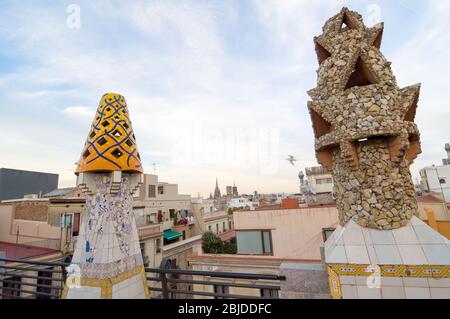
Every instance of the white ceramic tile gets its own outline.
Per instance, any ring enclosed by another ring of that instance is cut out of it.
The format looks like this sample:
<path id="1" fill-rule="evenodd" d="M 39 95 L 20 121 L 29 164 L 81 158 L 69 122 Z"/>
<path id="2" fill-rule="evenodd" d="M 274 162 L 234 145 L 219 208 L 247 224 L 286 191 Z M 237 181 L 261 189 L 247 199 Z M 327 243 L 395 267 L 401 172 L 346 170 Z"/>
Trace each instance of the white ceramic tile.
<path id="1" fill-rule="evenodd" d="M 362 228 L 362 231 L 363 235 L 366 245 L 373 245 L 373 242 L 370 234 L 370 230 L 367 228 Z"/>
<path id="2" fill-rule="evenodd" d="M 374 245 L 394 245 L 395 241 L 391 231 L 380 230 L 370 229 L 370 234 Z"/>
<path id="3" fill-rule="evenodd" d="M 345 299 L 358 299 L 357 286 L 343 285 L 341 286 L 342 292 L 342 298 Z"/>
<path id="4" fill-rule="evenodd" d="M 361 286 L 367 286 L 367 284 L 369 277 L 365 276 L 355 276 L 356 285 Z"/>
<path id="5" fill-rule="evenodd" d="M 345 226 L 344 228 L 349 229 L 361 229 L 362 227 L 357 224 L 357 223 L 352 220 L 350 220 Z"/>
<path id="6" fill-rule="evenodd" d="M 343 240 L 345 245 L 365 245 L 365 241 L 362 232 L 360 228 L 349 228 L 351 229 L 346 229 L 346 230 L 343 235 Z"/>
<path id="7" fill-rule="evenodd" d="M 348 263 L 348 261 L 346 253 L 344 246 L 337 246 L 328 254 L 330 255 L 326 258 L 326 262 L 329 263 Z"/>
<path id="8" fill-rule="evenodd" d="M 450 265 L 450 253 L 447 247 L 447 245 L 443 244 L 432 245 L 424 244 L 422 248 L 429 263 L 429 264 L 434 265 Z"/>
<path id="9" fill-rule="evenodd" d="M 421 244 L 445 244 L 446 242 L 445 238 L 435 231 L 430 227 L 427 225 L 423 226 L 414 226 L 414 229 Z"/>
<path id="10" fill-rule="evenodd" d="M 398 286 L 385 286 L 387 287 L 382 287 L 381 290 L 382 298 L 385 299 L 405 299 L 406 297 L 405 291 L 404 287 Z"/>
<path id="11" fill-rule="evenodd" d="M 370 264 L 375 265 L 379 264 L 379 263 L 374 247 L 371 245 L 367 245 L 366 247 L 368 254 L 370 262 Z"/>
<path id="12" fill-rule="evenodd" d="M 419 242 L 416 233 L 412 227 L 404 226 L 406 227 L 400 227 L 402 228 L 392 230 L 392 233 L 397 244 L 418 244 Z"/>
<path id="13" fill-rule="evenodd" d="M 418 287 L 427 288 L 429 287 L 429 283 L 427 278 L 406 277 L 405 277 L 403 279 L 404 286 L 407 287 Z"/>
<path id="14" fill-rule="evenodd" d="M 429 288 L 409 287 L 405 287 L 406 298 L 409 299 L 430 299 L 431 297 Z"/>
<path id="15" fill-rule="evenodd" d="M 381 277 L 381 285 L 382 287 L 395 286 L 402 286 L 404 285 L 403 280 L 403 278 L 399 277 Z"/>
<path id="16" fill-rule="evenodd" d="M 416 216 L 413 216 L 410 221 L 408 225 L 410 224 L 414 226 L 426 226 L 427 224 L 425 223 Z"/>
<path id="17" fill-rule="evenodd" d="M 325 259 L 327 260 L 332 252 L 333 252 L 336 247 L 336 244 L 333 242 L 332 244 L 326 245 L 325 244 L 324 249 Z"/>
<path id="18" fill-rule="evenodd" d="M 437 287 L 446 288 L 450 288 L 450 278 L 428 278 L 430 288 L 431 287 Z"/>
<path id="19" fill-rule="evenodd" d="M 356 281 L 355 276 L 339 276 L 340 283 L 344 285 L 355 285 L 356 283 Z"/>
<path id="20" fill-rule="evenodd" d="M 369 288 L 366 286 L 357 286 L 357 290 L 359 299 L 381 299 L 381 289 L 375 288 Z"/>
<path id="21" fill-rule="evenodd" d="M 370 261 L 367 250 L 365 246 L 347 245 L 346 244 L 345 249 L 348 261 L 348 263 L 361 264 L 368 264 L 371 262 Z"/>
<path id="22" fill-rule="evenodd" d="M 398 251 L 397 247 L 393 245 L 374 245 L 375 251 L 377 255 L 378 261 L 380 264 L 395 265 L 402 264 L 402 260 Z"/>
<path id="23" fill-rule="evenodd" d="M 365 243 L 361 228 L 350 228 L 345 231 L 343 237 L 345 246 L 346 245 L 365 245 Z"/>
<path id="24" fill-rule="evenodd" d="M 343 233 L 344 233 L 346 229 L 343 227 L 339 228 L 341 229 L 336 228 L 336 230 L 332 233 L 334 234 L 334 238 L 336 245 L 342 245 L 344 244 L 343 239 Z"/>
<path id="25" fill-rule="evenodd" d="M 397 245 L 397 247 L 399 251 L 404 264 L 411 265 L 424 265 L 428 263 L 427 259 L 425 255 L 421 246 L 417 244 L 413 245 Z"/>
<path id="26" fill-rule="evenodd" d="M 450 299 L 450 288 L 430 288 L 431 298 L 434 299 Z"/>

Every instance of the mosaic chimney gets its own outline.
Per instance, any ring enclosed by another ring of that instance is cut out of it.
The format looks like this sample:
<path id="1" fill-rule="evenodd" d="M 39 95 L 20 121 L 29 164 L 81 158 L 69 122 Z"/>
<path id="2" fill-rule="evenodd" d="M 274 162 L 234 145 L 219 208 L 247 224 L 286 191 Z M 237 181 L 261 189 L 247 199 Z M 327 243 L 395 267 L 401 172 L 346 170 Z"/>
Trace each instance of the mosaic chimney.
<path id="1" fill-rule="evenodd" d="M 450 293 L 450 243 L 446 238 L 418 218 L 418 207 L 409 167 L 420 152 L 420 134 L 414 121 L 420 90 L 420 84 L 399 88 L 390 66 L 380 49 L 383 32 L 383 23 L 366 28 L 361 15 L 344 7 L 340 12 L 325 23 L 322 35 L 313 38 L 319 64 L 317 87 L 308 92 L 311 98 L 308 104 L 315 137 L 315 148 L 317 160 L 333 174 L 339 220 L 339 224 L 324 245 L 324 260 L 328 275 L 331 296 L 336 299 L 375 299 L 434 298 Z"/>
<path id="2" fill-rule="evenodd" d="M 120 94 L 108 93 L 102 96 L 76 170 L 77 185 L 86 196 L 86 210 L 82 217 L 80 231 L 71 264 L 68 268 L 68 278 L 63 294 L 63 298 L 72 299 L 149 299 L 149 294 L 133 209 L 133 195 L 143 183 L 143 170 L 125 99 Z"/>
<path id="3" fill-rule="evenodd" d="M 316 155 L 319 162 L 333 173 L 340 224 L 344 225 L 351 219 L 361 226 L 378 229 L 394 229 L 405 225 L 417 211 L 414 188 L 409 167 L 421 151 L 419 132 L 414 120 L 419 96 L 420 84 L 399 88 L 388 61 L 380 51 L 383 28 L 383 23 L 370 28 L 365 27 L 361 15 L 344 8 L 341 13 L 326 22 L 322 34 L 314 39 L 315 47 L 319 64 L 317 87 L 308 92 L 312 100 L 308 104 L 314 130 Z"/>

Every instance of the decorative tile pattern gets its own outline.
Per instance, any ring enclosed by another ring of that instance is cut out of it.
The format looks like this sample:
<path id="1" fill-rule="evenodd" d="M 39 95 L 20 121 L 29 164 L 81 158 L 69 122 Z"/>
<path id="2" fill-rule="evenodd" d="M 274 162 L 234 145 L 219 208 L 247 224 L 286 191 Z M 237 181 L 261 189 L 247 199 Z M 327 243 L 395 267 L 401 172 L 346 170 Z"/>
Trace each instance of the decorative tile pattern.
<path id="1" fill-rule="evenodd" d="M 116 191 L 112 192 L 109 190 L 114 186 L 109 174 L 96 173 L 94 178 L 95 185 L 89 188 L 95 190 L 92 194 L 87 194 L 86 203 L 86 213 L 83 217 L 77 246 L 71 264 L 76 267 L 80 281 L 81 288 L 72 289 L 83 289 L 83 287 L 101 287 L 101 298 L 107 299 L 114 298 L 136 298 L 140 296 L 145 299 L 149 294 L 143 266 L 143 262 L 139 244 L 139 240 L 132 207 L 132 191 L 127 174 L 122 174 Z M 124 281 L 131 282 L 115 296 L 115 287 Z M 66 292 L 65 296 L 72 296 Z"/>
<path id="2" fill-rule="evenodd" d="M 330 267 L 327 268 L 329 279 L 329 283 L 331 295 L 333 299 L 341 299 L 342 297 L 342 291 L 339 277 L 334 270 Z"/>
<path id="3" fill-rule="evenodd" d="M 434 278 L 450 278 L 450 266 L 444 266 L 424 265 L 420 266 L 416 265 L 379 265 L 381 272 L 381 276 L 390 277 L 411 277 Z M 328 264 L 328 267 L 334 271 L 337 275 L 352 276 L 369 276 L 373 274 L 372 265 L 350 264 Z"/>
<path id="4" fill-rule="evenodd" d="M 78 163 L 77 173 L 86 172 L 113 171 L 131 171 L 139 173 L 143 173 L 140 156 L 137 149 L 135 136 L 132 127 L 125 98 L 119 94 L 107 93 L 101 99 L 88 137 L 83 150 L 82 155 Z"/>

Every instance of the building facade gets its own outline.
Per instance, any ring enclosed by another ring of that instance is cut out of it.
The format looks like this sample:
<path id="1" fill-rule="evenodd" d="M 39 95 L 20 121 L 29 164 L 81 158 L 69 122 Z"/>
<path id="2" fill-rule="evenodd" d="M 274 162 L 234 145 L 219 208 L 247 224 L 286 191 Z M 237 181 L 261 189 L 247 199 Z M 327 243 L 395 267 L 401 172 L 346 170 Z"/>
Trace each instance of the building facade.
<path id="1" fill-rule="evenodd" d="M 450 165 L 446 165 L 436 166 L 431 166 L 423 168 L 419 171 L 420 177 L 420 187 L 422 191 L 427 192 L 431 192 L 438 193 L 442 194 L 446 201 L 446 202 L 450 202 Z M 450 158 L 443 160 L 444 164 L 446 163 L 450 163 Z"/>
<path id="2" fill-rule="evenodd" d="M 26 195 L 33 194 L 40 198 L 42 195 L 51 191 L 57 188 L 59 176 L 56 174 L 28 171 L 4 168 L 0 168 L 0 200 L 17 199 L 21 199 Z"/>

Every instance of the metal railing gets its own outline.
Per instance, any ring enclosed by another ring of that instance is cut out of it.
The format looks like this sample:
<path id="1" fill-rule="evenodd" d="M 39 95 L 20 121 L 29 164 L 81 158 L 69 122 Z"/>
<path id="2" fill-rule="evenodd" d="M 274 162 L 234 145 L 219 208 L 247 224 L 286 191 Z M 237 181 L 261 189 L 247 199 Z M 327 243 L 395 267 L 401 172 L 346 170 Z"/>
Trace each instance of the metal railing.
<path id="1" fill-rule="evenodd" d="M 174 269 L 174 262 L 169 259 L 163 259 L 160 268 L 145 268 L 151 299 L 181 299 L 204 298 L 227 299 L 277 299 L 281 280 L 286 280 L 283 276 L 264 274 L 241 273 L 179 269 Z M 27 260 L 6 258 L 0 258 L 0 299 L 60 299 L 66 278 L 66 268 L 70 263 Z"/>
<path id="2" fill-rule="evenodd" d="M 285 280 L 284 276 L 268 274 L 237 273 L 231 272 L 209 271 L 198 270 L 173 269 L 172 259 L 163 259 L 159 268 L 146 268 L 147 278 L 152 297 L 156 299 L 180 299 L 203 298 L 226 299 L 278 299 L 278 293 L 280 289 L 280 281 Z"/>
<path id="3" fill-rule="evenodd" d="M 68 264 L 67 263 L 16 259 L 6 258 L 0 258 L 0 299 L 59 299 L 63 289 L 66 275 L 65 268 Z"/>

